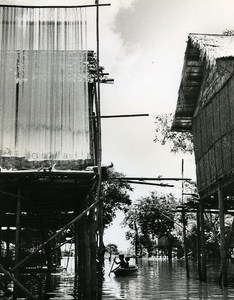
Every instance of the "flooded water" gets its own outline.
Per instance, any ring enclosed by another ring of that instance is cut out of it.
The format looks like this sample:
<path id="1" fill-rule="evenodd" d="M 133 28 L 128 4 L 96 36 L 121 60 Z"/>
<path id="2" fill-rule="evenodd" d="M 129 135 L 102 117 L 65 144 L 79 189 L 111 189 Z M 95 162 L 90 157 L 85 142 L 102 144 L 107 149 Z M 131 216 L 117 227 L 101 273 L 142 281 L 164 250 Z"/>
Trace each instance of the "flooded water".
<path id="1" fill-rule="evenodd" d="M 147 259 L 138 259 L 137 265 L 139 269 L 136 273 L 125 277 L 116 277 L 113 273 L 109 274 L 112 263 L 106 260 L 105 265 L 105 276 L 103 284 L 103 300 L 116 300 L 120 299 L 137 300 L 206 300 L 215 300 L 234 299 L 234 283 L 231 276 L 228 288 L 221 289 L 218 284 L 218 266 L 208 265 L 208 282 L 200 282 L 198 279 L 196 265 L 190 262 L 190 278 L 186 279 L 186 273 L 184 261 L 176 260 L 170 265 L 167 260 Z M 77 299 L 76 294 L 76 286 L 73 263 L 72 259 L 70 259 L 67 271 L 62 272 L 48 277 L 44 275 L 24 275 L 25 284 L 34 294 L 39 295 L 39 299 L 51 299 L 56 300 Z M 66 266 L 68 260 L 64 259 L 62 264 Z M 17 299 L 27 299 L 22 296 Z M 134 259 L 129 263 L 135 264 Z"/>

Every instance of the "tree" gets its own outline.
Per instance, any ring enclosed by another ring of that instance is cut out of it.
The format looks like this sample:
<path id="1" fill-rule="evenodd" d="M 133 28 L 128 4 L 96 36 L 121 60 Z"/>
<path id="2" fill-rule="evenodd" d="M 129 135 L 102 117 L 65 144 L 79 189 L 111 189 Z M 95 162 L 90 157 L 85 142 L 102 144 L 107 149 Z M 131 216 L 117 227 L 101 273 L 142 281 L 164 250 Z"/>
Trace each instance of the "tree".
<path id="1" fill-rule="evenodd" d="M 124 177 L 124 175 L 113 170 L 108 169 L 107 172 L 107 180 L 102 181 L 102 190 L 101 197 L 103 201 L 104 205 L 104 226 L 105 228 L 109 226 L 112 222 L 116 216 L 116 211 L 119 210 L 125 211 L 127 208 L 131 203 L 129 192 L 133 190 L 129 184 L 125 182 L 112 180 L 112 178 L 120 177 Z"/>
<path id="2" fill-rule="evenodd" d="M 171 130 L 173 120 L 174 116 L 171 112 L 170 114 L 158 115 L 155 118 L 156 130 L 155 135 L 154 142 L 158 142 L 165 146 L 166 142 L 171 144 L 171 151 L 175 153 L 179 152 L 188 153 L 193 153 L 193 137 L 191 133 L 187 132 L 176 132 Z"/>
<path id="3" fill-rule="evenodd" d="M 110 253 L 109 254 L 109 261 L 111 261 L 112 254 L 118 254 L 118 248 L 116 244 L 108 243 L 110 244 L 107 244 L 105 248 L 106 252 Z"/>
<path id="4" fill-rule="evenodd" d="M 160 195 L 156 192 L 151 192 L 150 196 L 140 198 L 130 209 L 127 213 L 125 218 L 125 222 L 129 227 L 130 229 L 126 237 L 130 238 L 134 236 L 134 232 L 137 228 L 139 248 L 143 248 L 147 249 L 148 255 L 150 256 L 152 252 L 155 242 L 155 237 L 159 238 L 166 237 L 169 244 L 168 248 L 169 252 L 169 258 L 171 258 L 172 249 L 174 238 L 173 232 L 174 226 L 174 209 L 176 204 L 175 197 L 171 194 L 164 195 Z M 137 242 L 134 238 L 133 243 Z"/>

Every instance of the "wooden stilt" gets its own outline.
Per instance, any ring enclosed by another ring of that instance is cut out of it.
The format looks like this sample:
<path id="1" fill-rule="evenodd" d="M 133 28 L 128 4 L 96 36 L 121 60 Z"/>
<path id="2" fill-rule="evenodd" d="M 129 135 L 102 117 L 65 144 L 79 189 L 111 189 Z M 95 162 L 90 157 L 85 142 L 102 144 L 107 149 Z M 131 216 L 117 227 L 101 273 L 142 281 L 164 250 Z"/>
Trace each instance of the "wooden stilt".
<path id="1" fill-rule="evenodd" d="M 223 286 L 227 286 L 228 281 L 227 270 L 227 258 L 225 248 L 225 224 L 224 205 L 224 197 L 222 189 L 219 186 L 218 190 L 219 210 L 220 230 L 220 256 L 221 260 L 220 273 L 220 284 Z"/>
<path id="2" fill-rule="evenodd" d="M 82 226 L 82 222 L 81 219 L 78 223 L 78 299 L 84 299 L 84 279 L 83 275 L 84 269 L 84 260 L 83 256 L 84 256 L 83 250 L 84 250 L 82 243 L 83 243 L 83 233 Z"/>
<path id="3" fill-rule="evenodd" d="M 91 300 L 91 283 L 90 278 L 91 274 L 90 269 L 91 269 L 90 262 L 90 248 L 89 239 L 88 224 L 87 219 L 88 221 L 87 214 L 82 220 L 82 226 L 83 244 L 82 242 L 83 250 L 83 268 L 84 288 L 84 299 Z M 85 207 L 87 207 L 87 201 L 85 201 Z"/>
<path id="4" fill-rule="evenodd" d="M 2 255 L 2 249 L 3 251 L 2 246 L 2 229 L 0 225 L 0 265 L 2 262 L 1 263 Z"/>
<path id="5" fill-rule="evenodd" d="M 77 222 L 74 226 L 75 234 L 74 238 L 75 254 L 75 267 L 74 265 L 75 269 L 75 273 L 77 276 L 78 272 L 78 242 L 79 244 L 78 237 L 78 225 Z"/>
<path id="6" fill-rule="evenodd" d="M 197 263 L 199 279 L 202 280 L 202 274 L 201 257 L 201 236 L 200 219 L 200 214 L 199 205 L 197 205 Z"/>
<path id="7" fill-rule="evenodd" d="M 186 275 L 188 279 L 190 275 L 189 274 L 188 254 L 187 243 L 186 226 L 186 221 L 185 210 L 183 206 L 182 210 L 182 214 L 183 230 L 183 235 L 184 251 L 185 260 L 186 270 Z"/>
<path id="8" fill-rule="evenodd" d="M 97 265 L 96 261 L 97 253 L 96 234 L 96 220 L 95 222 L 96 216 L 95 218 L 96 213 L 93 211 L 92 211 L 89 216 L 89 222 L 90 226 L 89 230 L 90 240 L 90 255 L 91 255 L 90 259 L 91 267 L 90 266 L 91 272 L 91 299 L 97 300 L 97 278 L 96 273 L 97 275 L 97 269 L 96 265 Z M 92 198 L 92 202 L 94 199 L 95 198 Z"/>
<path id="9" fill-rule="evenodd" d="M 200 217 L 200 233 L 201 251 L 201 270 L 200 279 L 201 281 L 205 281 L 207 280 L 206 263 L 206 248 L 205 243 L 206 245 L 205 237 L 205 233 L 204 216 L 204 210 L 202 198 L 199 203 Z"/>
<path id="10" fill-rule="evenodd" d="M 15 246 L 15 265 L 17 265 L 19 261 L 20 251 L 21 246 L 20 245 L 21 227 L 21 191 L 19 188 L 18 195 L 16 212 L 16 229 Z M 17 284 L 14 284 L 14 296 L 16 299 L 18 292 L 18 288 Z M 18 269 L 15 273 L 15 278 L 18 279 Z"/>

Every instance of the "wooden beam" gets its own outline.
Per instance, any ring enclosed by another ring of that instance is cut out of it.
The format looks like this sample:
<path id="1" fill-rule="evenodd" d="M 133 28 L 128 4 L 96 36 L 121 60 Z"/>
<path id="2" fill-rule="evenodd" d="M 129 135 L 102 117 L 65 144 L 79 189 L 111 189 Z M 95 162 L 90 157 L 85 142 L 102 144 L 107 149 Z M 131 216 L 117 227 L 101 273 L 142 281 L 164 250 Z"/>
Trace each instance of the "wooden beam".
<path id="1" fill-rule="evenodd" d="M 175 178 L 171 177 L 171 178 L 166 177 L 168 178 L 160 177 L 114 177 L 112 178 L 108 178 L 108 180 L 137 180 L 142 181 L 147 180 L 152 181 L 156 180 L 157 181 L 162 181 L 166 180 L 171 181 L 169 180 L 174 181 L 191 181 L 191 179 L 189 178 Z"/>
<path id="2" fill-rule="evenodd" d="M 118 118 L 133 117 L 138 117 L 149 116 L 149 114 L 128 114 L 124 115 L 105 115 L 99 116 L 103 119 L 104 118 Z"/>
<path id="3" fill-rule="evenodd" d="M 174 185 L 165 184 L 161 183 L 162 184 L 153 183 L 138 181 L 125 180 L 127 181 L 125 181 L 124 180 L 120 182 L 124 182 L 134 184 L 150 185 L 156 186 L 167 187 L 174 187 Z"/>
<path id="4" fill-rule="evenodd" d="M 99 6 L 98 7 L 108 6 L 112 5 L 109 3 L 105 3 L 107 4 L 102 4 L 86 5 L 80 5 L 64 6 L 41 6 L 35 5 L 37 6 L 20 5 L 5 5 L 1 4 L 0 7 L 8 7 L 25 8 L 86 8 L 95 7 Z"/>

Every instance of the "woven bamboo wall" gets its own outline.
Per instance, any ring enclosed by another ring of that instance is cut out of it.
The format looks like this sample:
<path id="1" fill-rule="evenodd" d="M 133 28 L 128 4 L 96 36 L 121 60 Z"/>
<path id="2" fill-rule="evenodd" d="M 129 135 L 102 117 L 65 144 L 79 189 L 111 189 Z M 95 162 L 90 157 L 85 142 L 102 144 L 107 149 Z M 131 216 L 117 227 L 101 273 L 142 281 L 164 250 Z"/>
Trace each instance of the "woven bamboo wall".
<path id="1" fill-rule="evenodd" d="M 212 93 L 213 94 L 211 99 L 206 99 L 207 103 L 199 110 L 193 122 L 193 128 L 196 164 L 197 168 L 197 178 L 198 190 L 201 191 L 207 188 L 218 180 L 222 179 L 226 177 L 230 177 L 234 167 L 234 78 L 232 75 L 230 78 L 218 92 L 216 89 L 216 94 Z"/>

